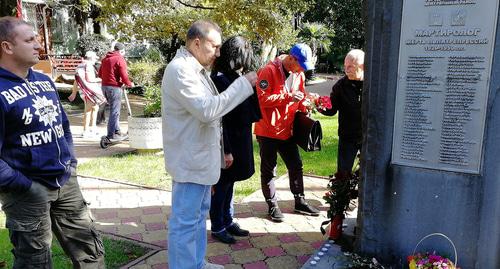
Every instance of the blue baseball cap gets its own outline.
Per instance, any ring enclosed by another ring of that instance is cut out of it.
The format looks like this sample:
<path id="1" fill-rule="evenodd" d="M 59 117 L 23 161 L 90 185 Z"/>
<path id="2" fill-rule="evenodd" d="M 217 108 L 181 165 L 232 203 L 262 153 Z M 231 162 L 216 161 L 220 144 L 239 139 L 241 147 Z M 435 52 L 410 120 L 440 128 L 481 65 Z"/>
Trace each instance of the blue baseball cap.
<path id="1" fill-rule="evenodd" d="M 303 43 L 296 43 L 291 49 L 289 54 L 295 57 L 302 68 L 306 71 L 310 70 L 315 69 L 314 65 L 312 61 L 312 53 L 311 48 L 307 45 Z"/>

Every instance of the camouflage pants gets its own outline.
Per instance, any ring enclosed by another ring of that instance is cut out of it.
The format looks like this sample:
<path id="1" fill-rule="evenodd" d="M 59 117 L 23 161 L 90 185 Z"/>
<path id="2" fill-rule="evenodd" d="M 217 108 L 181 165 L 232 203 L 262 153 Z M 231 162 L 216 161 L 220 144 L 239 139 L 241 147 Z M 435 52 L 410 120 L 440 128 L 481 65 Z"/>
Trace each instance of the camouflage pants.
<path id="1" fill-rule="evenodd" d="M 81 193 L 76 176 L 72 176 L 68 182 L 60 189 L 52 190 L 34 181 L 29 190 L 22 193 L 0 192 L 0 201 L 2 205 L 2 210 L 7 214 L 6 225 L 9 231 L 10 240 L 14 248 L 12 252 L 14 256 L 14 269 L 20 268 L 24 269 L 39 268 L 48 269 L 52 268 L 51 247 L 53 232 L 67 255 L 71 258 L 74 268 L 104 268 L 104 248 L 100 235 L 95 229 L 86 204 Z"/>

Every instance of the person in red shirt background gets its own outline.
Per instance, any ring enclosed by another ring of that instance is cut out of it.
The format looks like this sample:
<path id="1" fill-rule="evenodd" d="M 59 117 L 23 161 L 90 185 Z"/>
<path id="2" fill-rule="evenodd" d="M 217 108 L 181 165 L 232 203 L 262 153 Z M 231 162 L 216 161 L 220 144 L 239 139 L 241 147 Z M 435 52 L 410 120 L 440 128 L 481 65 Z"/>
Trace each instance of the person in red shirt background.
<path id="1" fill-rule="evenodd" d="M 259 143 L 261 162 L 261 185 L 264 196 L 269 207 L 269 215 L 272 220 L 278 222 L 282 222 L 284 217 L 278 205 L 274 180 L 277 162 L 277 152 L 281 156 L 288 170 L 291 191 L 294 195 L 295 201 L 295 212 L 315 216 L 319 216 L 319 210 L 307 204 L 304 198 L 303 173 L 303 167 L 298 148 L 292 137 L 292 129 L 296 111 L 307 112 L 307 107 L 303 104 L 307 101 L 304 83 L 304 71 L 314 69 L 314 65 L 311 61 L 312 55 L 311 48 L 302 42 L 293 46 L 288 55 L 281 55 L 258 71 L 257 93 L 262 114 L 262 119 L 255 124 L 254 132 Z"/>
<path id="2" fill-rule="evenodd" d="M 115 140 L 119 141 L 127 138 L 126 135 L 121 133 L 119 123 L 122 92 L 122 84 L 132 88 L 133 84 L 129 79 L 127 71 L 127 64 L 124 58 L 125 53 L 124 44 L 117 42 L 114 46 L 114 51 L 108 52 L 101 63 L 98 74 L 102 81 L 102 89 L 105 96 L 110 107 L 110 112 L 107 127 L 107 138 L 111 140 Z"/>

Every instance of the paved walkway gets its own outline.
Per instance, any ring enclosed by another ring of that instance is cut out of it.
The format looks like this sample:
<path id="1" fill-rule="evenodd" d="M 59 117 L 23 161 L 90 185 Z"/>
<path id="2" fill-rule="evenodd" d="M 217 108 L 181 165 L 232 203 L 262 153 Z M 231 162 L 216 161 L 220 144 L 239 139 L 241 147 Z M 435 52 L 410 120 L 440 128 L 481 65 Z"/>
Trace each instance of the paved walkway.
<path id="1" fill-rule="evenodd" d="M 326 218 L 326 208 L 323 204 L 322 196 L 325 191 L 326 179 L 311 177 L 305 177 L 306 197 L 310 204 L 320 207 L 321 211 L 320 217 L 312 217 L 300 215 L 293 213 L 293 197 L 289 190 L 287 176 L 283 176 L 277 180 L 278 195 L 281 207 L 285 215 L 285 221 L 281 223 L 275 223 L 267 219 L 267 207 L 260 191 L 254 193 L 235 205 L 235 216 L 238 223 L 251 231 L 251 236 L 238 238 L 238 242 L 233 245 L 222 244 L 213 240 L 207 230 L 209 241 L 207 252 L 208 261 L 224 265 L 226 269 L 241 268 L 249 269 L 266 268 L 287 269 L 300 268 L 309 258 L 311 254 L 324 243 L 326 238 L 319 231 L 319 226 Z M 125 268 L 168 268 L 167 251 L 167 220 L 170 213 L 171 192 L 164 191 L 90 178 L 79 177 L 79 181 L 85 197 L 90 203 L 91 209 L 99 229 L 105 233 L 138 242 L 152 250 L 146 255 L 128 264 Z M 211 224 L 207 219 L 207 228 Z"/>

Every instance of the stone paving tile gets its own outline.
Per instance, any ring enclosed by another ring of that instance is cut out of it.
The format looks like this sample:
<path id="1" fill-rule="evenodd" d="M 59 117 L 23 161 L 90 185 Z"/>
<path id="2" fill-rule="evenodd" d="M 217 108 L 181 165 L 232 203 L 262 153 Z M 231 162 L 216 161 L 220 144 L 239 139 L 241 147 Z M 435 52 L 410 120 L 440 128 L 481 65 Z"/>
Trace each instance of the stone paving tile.
<path id="1" fill-rule="evenodd" d="M 279 240 L 283 243 L 290 243 L 302 241 L 298 236 L 297 234 L 286 234 L 278 236 Z"/>
<path id="2" fill-rule="evenodd" d="M 324 241 L 325 240 L 320 240 L 322 241 L 318 241 L 310 243 L 310 244 L 313 249 L 317 249 L 321 247 L 323 245 Z"/>
<path id="3" fill-rule="evenodd" d="M 240 265 L 236 264 L 226 264 L 225 266 L 224 264 L 224 269 L 242 269 L 244 268 Z"/>
<path id="4" fill-rule="evenodd" d="M 158 264 L 151 266 L 151 269 L 169 269 L 169 268 L 168 264 Z"/>
<path id="5" fill-rule="evenodd" d="M 161 240 L 166 240 L 167 238 L 167 231 L 165 230 L 159 230 L 155 231 L 143 232 L 143 240 L 146 242 L 150 243 L 155 242 Z"/>
<path id="6" fill-rule="evenodd" d="M 144 225 L 142 224 L 127 225 L 123 224 L 124 225 L 120 225 L 116 228 L 118 229 L 118 233 L 122 234 L 139 233 L 144 231 Z"/>
<path id="7" fill-rule="evenodd" d="M 217 242 L 213 242 L 215 243 L 210 243 L 208 244 L 206 256 L 210 257 L 213 256 L 218 256 L 226 254 L 229 254 L 231 251 L 231 249 L 229 245 L 223 243 Z"/>
<path id="8" fill-rule="evenodd" d="M 142 233 L 131 233 L 133 234 L 129 234 L 123 235 L 131 239 L 133 239 L 139 241 L 143 241 L 143 237 Z"/>
<path id="9" fill-rule="evenodd" d="M 294 228 L 291 223 L 287 223 L 285 218 L 285 221 L 281 223 L 277 223 L 273 225 L 268 225 L 266 226 L 266 230 L 270 233 L 281 233 L 279 234 L 286 233 L 293 233 L 297 232 Z"/>
<path id="10" fill-rule="evenodd" d="M 166 240 L 158 240 L 160 241 L 155 241 L 149 242 L 152 244 L 163 248 L 167 248 L 168 245 L 168 241 Z"/>
<path id="11" fill-rule="evenodd" d="M 146 264 L 138 264 L 140 265 L 135 265 L 130 267 L 130 269 L 150 269 L 151 266 L 150 266 Z"/>
<path id="12" fill-rule="evenodd" d="M 258 262 L 248 263 L 243 265 L 243 268 L 246 269 L 268 269 L 268 268 L 267 264 L 263 261 L 256 261 Z"/>
<path id="13" fill-rule="evenodd" d="M 319 232 L 319 228 L 318 226 L 317 231 L 314 232 L 298 233 L 298 235 L 303 241 L 308 242 L 314 242 L 319 241 L 323 242 L 324 241 L 328 238 L 327 235 L 323 235 Z"/>
<path id="14" fill-rule="evenodd" d="M 118 212 L 118 216 L 119 218 L 136 217 L 140 217 L 142 214 L 142 208 L 130 208 L 126 209 L 121 209 L 116 212 Z"/>
<path id="15" fill-rule="evenodd" d="M 121 225 L 121 219 L 117 218 L 108 219 L 102 220 L 97 217 L 96 218 L 94 214 L 94 217 L 95 223 L 100 225 L 107 226 L 113 226 L 117 227 Z"/>
<path id="16" fill-rule="evenodd" d="M 259 261 L 264 261 L 265 257 L 262 252 L 258 249 L 254 248 L 249 249 L 237 251 L 233 251 L 231 254 L 232 257 L 234 262 L 238 264 L 244 264 L 251 263 Z"/>
<path id="17" fill-rule="evenodd" d="M 301 255 L 297 257 L 297 260 L 298 264 L 302 266 L 304 264 L 306 264 L 304 263 L 308 261 L 307 260 L 312 256 L 310 255 Z"/>
<path id="18" fill-rule="evenodd" d="M 303 242 L 296 242 L 292 243 L 288 243 L 284 244 L 281 245 L 287 254 L 295 256 L 305 255 L 309 255 L 313 253 L 315 251 L 314 250 L 310 244 L 311 243 Z"/>
<path id="19" fill-rule="evenodd" d="M 239 219 L 250 218 L 254 216 L 255 215 L 251 212 L 237 212 L 236 214 L 235 212 L 234 218 Z"/>
<path id="20" fill-rule="evenodd" d="M 284 250 L 280 247 L 268 247 L 270 248 L 266 248 L 262 249 L 263 253 L 268 257 L 272 257 L 281 256 L 285 255 L 285 254 Z"/>
<path id="21" fill-rule="evenodd" d="M 118 217 L 118 213 L 116 210 L 112 209 L 107 209 L 109 210 L 101 210 L 97 212 L 94 213 L 94 215 L 97 219 L 102 220 L 116 219 Z"/>
<path id="22" fill-rule="evenodd" d="M 258 237 L 254 237 L 250 238 L 250 241 L 253 243 L 251 244 L 257 248 L 264 248 L 276 246 L 279 246 L 281 243 L 276 235 L 265 235 Z"/>
<path id="23" fill-rule="evenodd" d="M 267 259 L 266 262 L 268 266 L 269 269 L 282 269 L 286 268 L 287 269 L 291 269 L 300 268 L 300 266 L 298 262 L 297 261 L 296 257 L 292 256 L 282 256 L 278 257 L 272 257 Z"/>
<path id="24" fill-rule="evenodd" d="M 220 265 L 224 265 L 229 264 L 232 262 L 232 258 L 230 255 L 226 254 L 225 255 L 213 256 L 208 258 L 208 259 L 211 263 L 215 263 Z"/>
<path id="25" fill-rule="evenodd" d="M 168 263 L 167 255 L 167 251 L 165 250 L 163 250 L 150 257 L 146 260 L 146 264 L 151 266 L 152 265 L 160 264 L 164 263 Z"/>
<path id="26" fill-rule="evenodd" d="M 137 225 L 141 220 L 141 216 L 129 216 L 131 217 L 127 217 L 121 218 L 121 224 L 132 225 Z"/>
<path id="27" fill-rule="evenodd" d="M 113 226 L 106 226 L 96 225 L 97 229 L 105 233 L 117 234 L 117 229 L 118 231 L 117 227 Z"/>
<path id="28" fill-rule="evenodd" d="M 319 231 L 319 225 L 325 218 L 326 212 L 322 211 L 320 217 L 305 216 L 293 213 L 293 197 L 288 187 L 288 180 L 281 179 L 277 181 L 280 208 L 285 212 L 285 221 L 281 223 L 275 223 L 269 220 L 267 214 L 267 205 L 264 201 L 261 191 L 257 191 L 253 194 L 245 198 L 243 202 L 235 204 L 236 220 L 244 229 L 249 229 L 251 233 L 250 237 L 238 239 L 238 243 L 232 246 L 217 242 L 208 235 L 207 260 L 219 264 L 224 264 L 226 269 L 257 268 L 273 268 L 288 269 L 299 268 L 326 239 Z M 103 231 L 125 236 L 153 244 L 165 249 L 132 268 L 138 269 L 149 268 L 168 268 L 168 260 L 166 254 L 167 240 L 167 217 L 171 211 L 169 204 L 171 193 L 153 190 L 144 195 L 136 195 L 139 199 L 134 199 L 134 204 L 138 200 L 140 204 L 136 207 L 116 209 L 126 199 L 133 200 L 125 195 L 120 195 L 120 189 L 116 183 L 106 182 L 97 192 L 90 182 L 86 182 L 84 186 L 90 191 L 84 194 L 86 198 L 90 197 L 92 211 L 96 216 L 98 228 Z M 305 183 L 306 197 L 309 203 L 316 206 L 322 205 L 322 198 L 325 181 L 306 177 Z M 125 188 L 128 195 L 132 195 L 128 184 Z M 314 192 L 306 191 L 312 187 L 319 190 Z M 211 224 L 207 219 L 207 229 Z"/>
<path id="29" fill-rule="evenodd" d="M 165 222 L 161 222 L 159 223 L 145 223 L 145 227 L 146 231 L 152 231 L 165 230 L 166 228 L 166 224 Z"/>
<path id="30" fill-rule="evenodd" d="M 251 207 L 251 206 L 247 205 L 249 204 L 243 203 L 234 203 L 235 212 L 239 212 L 242 213 L 249 212 L 251 213 L 253 211 Z"/>
<path id="31" fill-rule="evenodd" d="M 160 214 L 142 215 L 141 218 L 141 223 L 159 223 L 163 222 L 163 223 L 167 224 L 167 215 L 163 213 L 158 213 Z"/>
<path id="32" fill-rule="evenodd" d="M 159 207 L 145 207 L 147 208 L 143 208 L 143 214 L 146 215 L 161 214 L 162 212 L 161 208 Z"/>
<path id="33" fill-rule="evenodd" d="M 249 241 L 250 240 L 237 240 L 237 242 L 236 243 L 231 245 L 231 249 L 235 251 L 237 250 L 241 250 L 248 249 L 253 247 Z"/>

